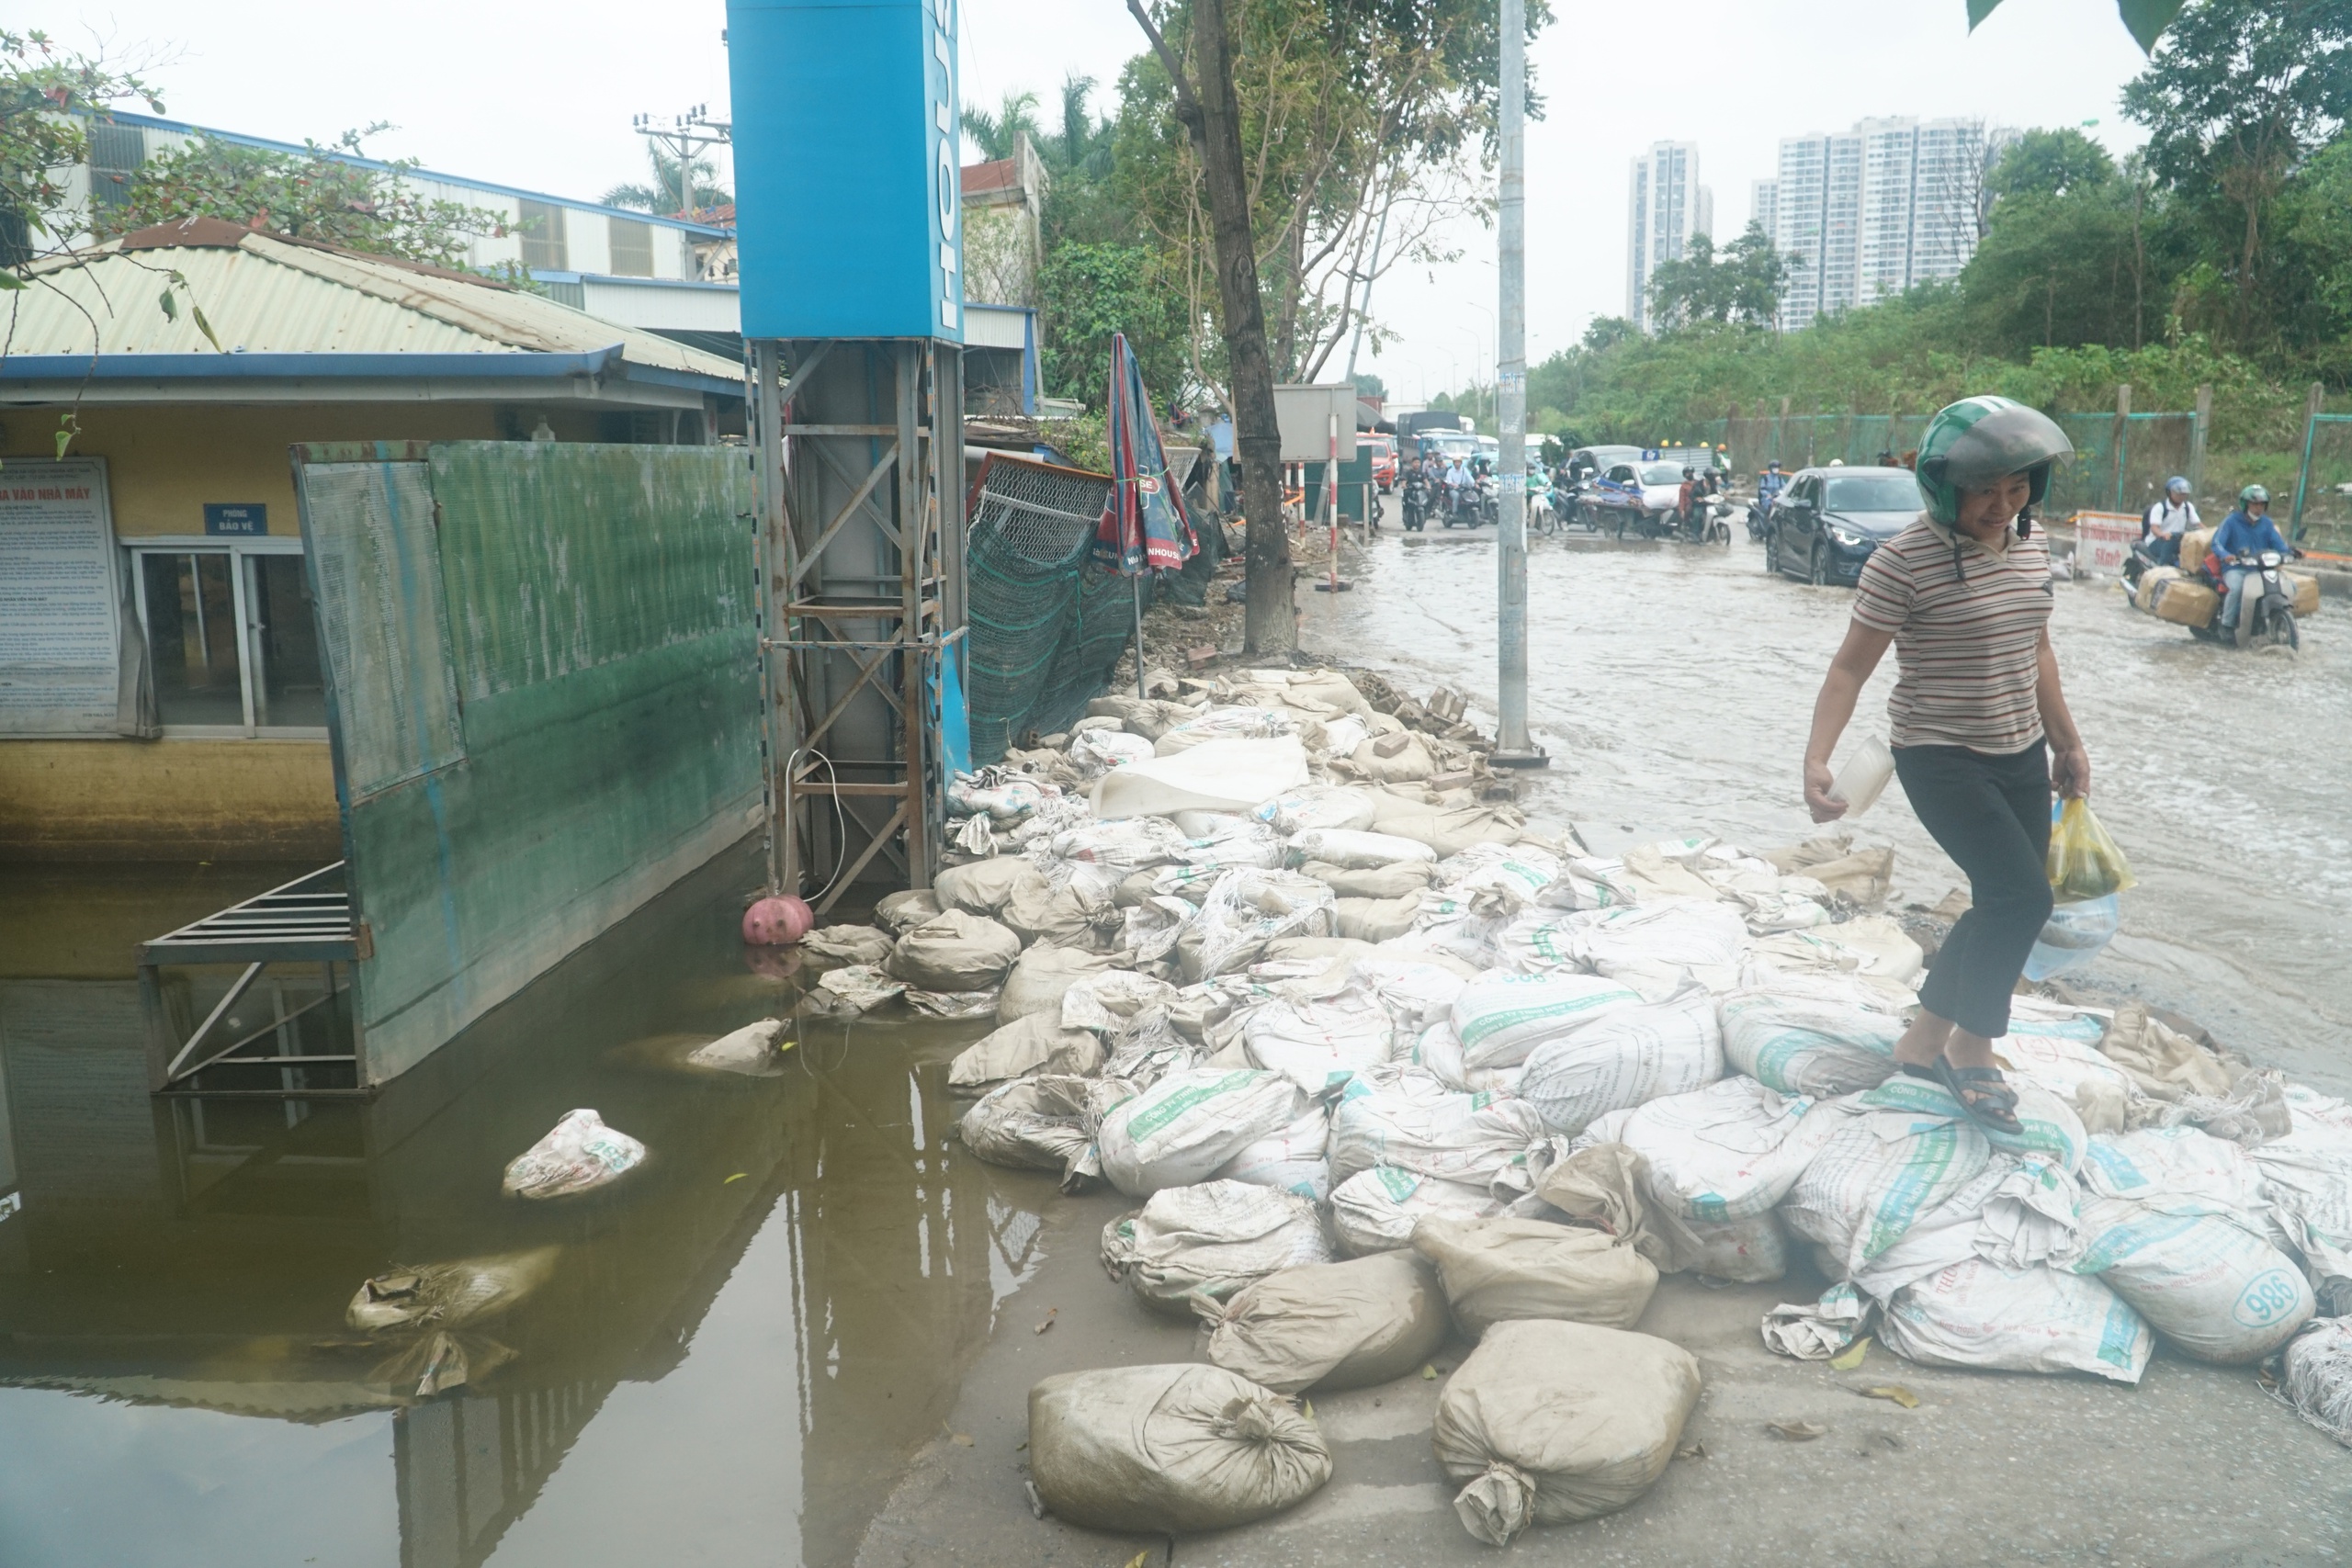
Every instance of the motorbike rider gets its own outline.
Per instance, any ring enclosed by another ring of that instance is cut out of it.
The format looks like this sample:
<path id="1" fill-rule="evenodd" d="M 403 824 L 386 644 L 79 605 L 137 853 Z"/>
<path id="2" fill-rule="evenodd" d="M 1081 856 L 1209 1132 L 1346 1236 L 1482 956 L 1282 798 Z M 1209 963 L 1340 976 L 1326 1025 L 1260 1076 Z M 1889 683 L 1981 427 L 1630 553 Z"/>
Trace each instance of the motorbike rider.
<path id="1" fill-rule="evenodd" d="M 1691 528 L 1696 519 L 1702 493 L 1694 468 L 1685 466 L 1681 471 L 1681 478 L 1678 491 L 1678 516 L 1684 528 Z"/>
<path id="2" fill-rule="evenodd" d="M 1468 498 L 1475 485 L 1475 479 L 1458 454 L 1453 457 L 1444 474 L 1443 481 L 1449 514 L 1459 513 L 1470 504 Z"/>
<path id="3" fill-rule="evenodd" d="M 2249 483 L 2239 494 L 2239 508 L 2229 514 L 2212 538 L 2210 557 L 2218 563 L 2225 595 L 2217 625 L 2234 627 L 2237 642 L 2243 647 L 2251 635 L 2252 615 L 2245 583 L 2258 570 L 2253 558 L 2257 551 L 2271 550 L 2284 557 L 2292 553 L 2274 521 L 2268 516 L 2269 494 L 2264 486 Z"/>
<path id="4" fill-rule="evenodd" d="M 1769 463 L 1766 472 L 1758 478 L 1758 497 L 1759 508 L 1768 518 L 1779 494 L 1787 487 L 1789 478 L 1782 473 L 1780 463 L 1774 459 Z"/>
<path id="5" fill-rule="evenodd" d="M 2175 476 L 2167 480 L 2165 496 L 2150 506 L 2143 517 L 2141 539 L 2148 544 L 2148 553 L 2154 564 L 2177 567 L 2181 538 L 2188 530 L 2201 526 L 2196 508 L 2189 498 L 2190 486 L 2186 477 Z"/>

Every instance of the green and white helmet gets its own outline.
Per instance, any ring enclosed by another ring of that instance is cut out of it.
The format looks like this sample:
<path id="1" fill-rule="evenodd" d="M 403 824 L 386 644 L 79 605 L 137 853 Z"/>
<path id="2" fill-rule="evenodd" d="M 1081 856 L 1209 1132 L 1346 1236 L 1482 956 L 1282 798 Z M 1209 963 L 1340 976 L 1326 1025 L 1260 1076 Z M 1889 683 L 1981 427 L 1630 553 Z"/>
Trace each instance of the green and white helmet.
<path id="1" fill-rule="evenodd" d="M 1999 396 L 1981 395 L 1951 404 L 1933 416 L 1923 437 L 1917 460 L 1917 482 L 1934 520 L 1949 525 L 1957 523 L 1961 492 L 2021 471 L 2030 474 L 2030 505 L 2039 504 L 2047 493 L 2052 462 L 2075 455 L 2071 442 L 2052 420 L 2029 406 Z"/>

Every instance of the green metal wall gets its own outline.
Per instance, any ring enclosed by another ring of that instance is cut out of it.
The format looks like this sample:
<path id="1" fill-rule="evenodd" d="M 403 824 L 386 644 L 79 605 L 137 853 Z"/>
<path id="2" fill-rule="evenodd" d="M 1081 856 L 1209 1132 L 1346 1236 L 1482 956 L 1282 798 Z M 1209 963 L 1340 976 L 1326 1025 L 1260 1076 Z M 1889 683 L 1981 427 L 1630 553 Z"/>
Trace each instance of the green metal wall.
<path id="1" fill-rule="evenodd" d="M 741 451 L 724 448 L 529 443 L 435 443 L 416 461 L 301 463 L 304 527 L 315 576 L 343 572 L 342 611 L 322 610 L 351 890 L 374 951 L 357 968 L 365 1079 L 387 1080 L 758 824 L 760 806 L 752 475 Z M 444 665 L 457 697 L 458 748 L 424 748 L 433 764 L 379 784 L 344 740 L 438 717 L 413 694 L 437 692 Z M 438 614 L 412 613 L 437 586 Z"/>

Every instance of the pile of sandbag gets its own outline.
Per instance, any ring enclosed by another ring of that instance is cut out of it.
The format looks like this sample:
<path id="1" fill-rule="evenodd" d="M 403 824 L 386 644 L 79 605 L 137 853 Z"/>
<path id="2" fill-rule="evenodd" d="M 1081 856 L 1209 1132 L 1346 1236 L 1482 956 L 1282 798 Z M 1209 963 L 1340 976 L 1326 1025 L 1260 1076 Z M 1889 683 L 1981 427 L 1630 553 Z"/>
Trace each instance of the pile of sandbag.
<path id="1" fill-rule="evenodd" d="M 1893 853 L 1834 835 L 1761 853 L 1699 833 L 1601 855 L 1499 802 L 1454 701 L 1420 705 L 1330 671 L 1266 670 L 1096 699 L 1085 719 L 949 789 L 954 860 L 933 888 L 885 898 L 869 926 L 834 926 L 810 939 L 811 1008 L 848 1016 L 888 1006 L 990 1023 L 947 1067 L 950 1088 L 977 1094 L 960 1134 L 975 1156 L 1141 1201 L 1104 1227 L 1103 1266 L 1146 1309 L 1204 1318 L 1208 1367 L 1140 1367 L 1048 1380 L 1033 1393 L 1031 1469 L 1042 1506 L 1073 1521 L 1136 1531 L 1217 1529 L 1289 1506 L 1329 1477 L 1329 1451 L 1285 1394 L 1385 1382 L 1424 1365 L 1449 1331 L 1479 1342 L 1442 1392 L 1435 1441 L 1465 1527 L 1483 1540 L 1623 1506 L 1662 1472 L 1699 1387 L 1688 1355 L 1629 1330 L 1664 1273 L 1763 1282 L 1810 1261 L 1830 1288 L 1767 1317 L 1765 1342 L 1788 1355 L 1829 1358 L 1864 1333 L 1920 1363 L 2140 1379 L 2157 1342 L 2228 1364 L 2269 1359 L 2306 1418 L 2352 1434 L 2352 1339 L 2315 1313 L 2352 1311 L 2352 1108 L 2225 1055 L 2177 1021 L 2019 997 L 1996 1055 L 2019 1091 L 2020 1133 L 1988 1132 L 1938 1084 L 1897 1073 L 1893 1050 L 1916 1010 L 1923 949 L 1880 905 L 1893 886 Z M 769 1071 L 777 1034 L 751 1032 L 713 1045 L 727 1071 Z"/>

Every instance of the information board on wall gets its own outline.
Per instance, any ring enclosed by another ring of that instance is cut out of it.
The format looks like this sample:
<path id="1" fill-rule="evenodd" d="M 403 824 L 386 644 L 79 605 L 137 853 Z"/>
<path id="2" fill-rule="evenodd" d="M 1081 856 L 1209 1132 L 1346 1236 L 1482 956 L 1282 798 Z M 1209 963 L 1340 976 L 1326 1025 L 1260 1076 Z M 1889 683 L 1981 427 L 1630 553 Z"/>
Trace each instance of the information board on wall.
<path id="1" fill-rule="evenodd" d="M 0 736 L 111 735 L 119 732 L 121 633 L 117 558 L 103 458 L 36 460 L 11 458 L 0 463 Z"/>

